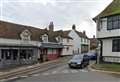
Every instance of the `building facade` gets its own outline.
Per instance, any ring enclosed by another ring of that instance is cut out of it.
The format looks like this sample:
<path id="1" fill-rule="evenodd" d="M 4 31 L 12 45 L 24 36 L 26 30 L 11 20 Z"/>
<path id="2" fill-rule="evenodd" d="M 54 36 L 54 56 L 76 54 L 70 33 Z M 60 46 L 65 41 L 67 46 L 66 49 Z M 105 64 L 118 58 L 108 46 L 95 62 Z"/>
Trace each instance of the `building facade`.
<path id="1" fill-rule="evenodd" d="M 72 38 L 68 43 L 66 39 L 63 43 L 71 46 L 67 47 L 66 46 L 66 50 L 64 47 L 63 51 L 67 53 L 68 51 L 69 54 L 67 55 L 72 55 L 81 53 L 85 53 L 89 51 L 90 46 L 90 42 L 87 36 L 86 35 L 85 30 L 83 33 L 76 30 L 76 26 L 74 25 L 72 26 L 72 30 L 63 31 L 65 36 L 66 35 L 67 35 Z M 62 55 L 64 55 L 63 53 Z"/>
<path id="2" fill-rule="evenodd" d="M 100 55 L 101 60 L 106 61 L 104 62 L 109 62 L 120 63 L 120 10 L 119 12 L 120 8 L 120 0 L 113 0 L 113 2 L 103 11 L 97 16 L 94 19 L 97 25 L 97 37 L 101 44 L 101 55 L 100 53 L 101 57 Z"/>
<path id="3" fill-rule="evenodd" d="M 0 68 L 3 68 L 16 65 L 26 64 L 30 64 L 37 63 L 39 58 L 39 61 L 44 61 L 56 59 L 59 57 L 62 51 L 63 45 L 57 42 L 54 37 L 51 37 L 50 33 L 49 35 L 50 30 L 43 29 L 39 29 L 34 27 L 21 25 L 8 22 L 2 21 L 0 21 Z M 51 33 L 54 35 L 54 32 Z"/>

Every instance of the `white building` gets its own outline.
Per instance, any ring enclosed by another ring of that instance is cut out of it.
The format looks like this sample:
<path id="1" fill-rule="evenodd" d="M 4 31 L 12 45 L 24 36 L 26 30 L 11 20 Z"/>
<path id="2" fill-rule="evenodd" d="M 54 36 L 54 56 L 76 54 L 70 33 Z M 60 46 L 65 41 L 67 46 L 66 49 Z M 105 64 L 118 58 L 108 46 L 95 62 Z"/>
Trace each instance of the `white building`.
<path id="1" fill-rule="evenodd" d="M 88 52 L 89 51 L 90 43 L 90 42 L 87 36 L 86 35 L 85 30 L 83 33 L 76 30 L 76 28 L 74 24 L 72 27 L 72 30 L 64 31 L 64 35 L 67 35 L 72 38 L 72 39 L 68 41 L 67 39 L 64 39 L 63 42 L 64 45 L 70 45 L 65 47 L 64 47 L 62 55 L 73 55 L 74 54 Z"/>
<path id="2" fill-rule="evenodd" d="M 120 0 L 114 0 L 104 11 L 94 18 L 95 21 L 97 25 L 97 37 L 99 40 L 101 44 L 101 50 L 100 59 L 106 62 L 113 62 L 117 63 L 119 62 L 120 64 L 120 10 L 119 12 L 120 8 Z"/>

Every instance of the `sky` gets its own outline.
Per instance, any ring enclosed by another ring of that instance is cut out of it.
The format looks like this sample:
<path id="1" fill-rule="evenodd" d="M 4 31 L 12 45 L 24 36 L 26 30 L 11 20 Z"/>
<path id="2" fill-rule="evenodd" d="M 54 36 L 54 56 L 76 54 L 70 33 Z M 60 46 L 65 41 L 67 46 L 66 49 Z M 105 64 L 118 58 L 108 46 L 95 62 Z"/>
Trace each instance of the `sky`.
<path id="1" fill-rule="evenodd" d="M 91 19 L 93 18 L 97 15 L 106 7 L 113 1 L 111 0 L 0 0 L 0 20 L 2 20 L 16 23 L 26 25 L 33 26 L 39 28 L 48 28 L 49 22 L 52 21 L 53 21 L 55 30 L 70 30 L 72 29 L 72 25 L 75 24 L 76 26 L 76 30 L 83 32 L 85 30 L 87 35 L 91 38 L 94 35 L 96 35 L 96 25 L 94 21 Z"/>

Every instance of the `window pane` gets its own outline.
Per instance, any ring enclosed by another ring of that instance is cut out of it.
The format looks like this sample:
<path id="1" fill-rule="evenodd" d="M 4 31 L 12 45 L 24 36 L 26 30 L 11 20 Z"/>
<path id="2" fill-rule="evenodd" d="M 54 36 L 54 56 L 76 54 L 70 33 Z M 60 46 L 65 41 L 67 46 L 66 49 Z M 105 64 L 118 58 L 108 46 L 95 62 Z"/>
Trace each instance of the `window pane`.
<path id="1" fill-rule="evenodd" d="M 115 39 L 117 40 L 113 40 L 113 44 L 112 49 L 113 52 L 120 52 L 120 39 Z"/>
<path id="2" fill-rule="evenodd" d="M 108 24 L 107 29 L 110 30 L 115 29 L 119 29 L 120 27 L 120 16 L 111 16 L 113 17 L 108 17 L 108 22 L 107 20 Z"/>

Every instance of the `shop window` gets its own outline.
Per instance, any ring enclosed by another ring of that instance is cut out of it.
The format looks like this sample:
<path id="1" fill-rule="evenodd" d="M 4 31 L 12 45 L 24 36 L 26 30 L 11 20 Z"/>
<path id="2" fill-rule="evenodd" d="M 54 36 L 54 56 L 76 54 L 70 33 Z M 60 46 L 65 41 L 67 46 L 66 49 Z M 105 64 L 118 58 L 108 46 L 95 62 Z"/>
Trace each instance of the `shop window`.
<path id="1" fill-rule="evenodd" d="M 13 58 L 13 60 L 16 60 L 18 56 L 18 50 L 12 50 Z"/>
<path id="2" fill-rule="evenodd" d="M 20 59 L 26 59 L 26 50 L 21 50 L 20 53 Z"/>
<path id="3" fill-rule="evenodd" d="M 5 54 L 6 60 L 12 59 L 11 58 L 11 54 L 9 50 L 6 50 Z"/>

